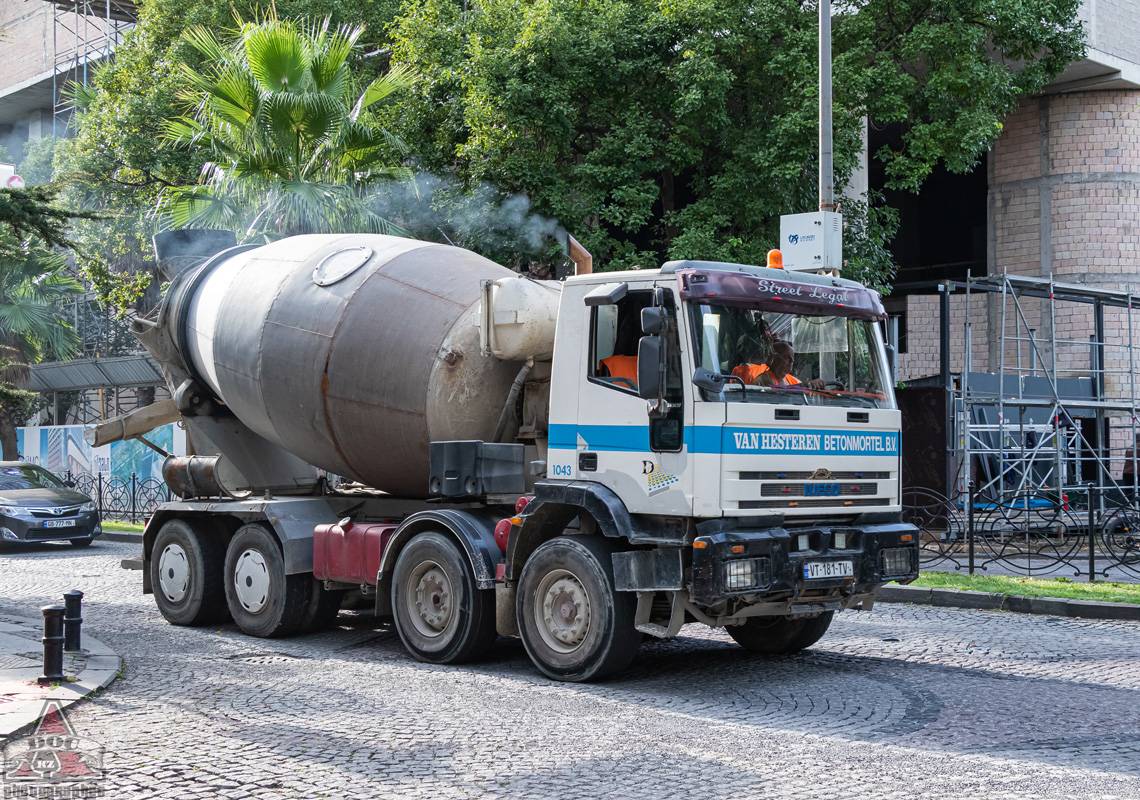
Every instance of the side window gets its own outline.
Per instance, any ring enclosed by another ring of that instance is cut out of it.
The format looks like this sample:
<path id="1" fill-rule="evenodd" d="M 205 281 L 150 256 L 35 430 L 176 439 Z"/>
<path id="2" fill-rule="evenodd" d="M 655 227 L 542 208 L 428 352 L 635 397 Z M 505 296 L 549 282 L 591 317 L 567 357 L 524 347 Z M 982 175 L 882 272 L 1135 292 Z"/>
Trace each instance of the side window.
<path id="1" fill-rule="evenodd" d="M 591 355 L 587 367 L 588 377 L 594 382 L 633 394 L 637 393 L 637 357 L 638 345 L 641 335 L 641 310 L 652 304 L 652 292 L 638 291 L 629 293 L 615 305 L 594 307 L 591 320 Z"/>

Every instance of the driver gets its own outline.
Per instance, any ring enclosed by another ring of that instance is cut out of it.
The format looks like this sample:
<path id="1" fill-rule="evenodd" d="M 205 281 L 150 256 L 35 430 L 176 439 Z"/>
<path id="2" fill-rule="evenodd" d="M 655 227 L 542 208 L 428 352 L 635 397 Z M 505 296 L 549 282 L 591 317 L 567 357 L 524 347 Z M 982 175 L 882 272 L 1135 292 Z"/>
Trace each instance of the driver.
<path id="1" fill-rule="evenodd" d="M 766 386 L 793 386 L 800 385 L 801 381 L 790 373 L 795 361 L 795 352 L 790 342 L 779 340 L 772 343 L 770 355 L 765 363 L 748 363 L 758 359 L 755 347 L 747 356 L 746 362 L 734 368 L 732 374 L 742 379 L 746 384 Z M 822 388 L 825 384 L 821 379 L 811 379 L 806 384 L 812 388 Z"/>

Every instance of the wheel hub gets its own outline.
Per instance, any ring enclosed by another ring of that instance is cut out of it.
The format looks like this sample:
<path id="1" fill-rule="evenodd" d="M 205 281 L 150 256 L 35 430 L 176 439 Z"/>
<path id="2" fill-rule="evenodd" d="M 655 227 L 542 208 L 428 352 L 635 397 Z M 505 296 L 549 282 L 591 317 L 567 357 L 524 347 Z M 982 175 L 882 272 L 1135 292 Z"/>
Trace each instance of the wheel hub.
<path id="1" fill-rule="evenodd" d="M 165 597 L 173 603 L 180 603 L 186 596 L 189 586 L 190 569 L 186 552 L 182 546 L 172 543 L 165 547 L 159 557 L 158 569 L 159 577 L 159 587 Z"/>
<path id="2" fill-rule="evenodd" d="M 571 573 L 560 570 L 545 577 L 535 600 L 540 604 L 540 633 L 548 645 L 561 652 L 569 652 L 577 648 L 585 639 L 590 627 L 590 605 L 588 595 L 582 583 Z"/>
<path id="3" fill-rule="evenodd" d="M 262 554 L 256 550 L 250 549 L 245 551 L 238 557 L 234 572 L 234 586 L 236 595 L 243 608 L 251 614 L 257 614 L 265 608 L 269 599 L 270 583 L 269 570 Z"/>
<path id="4" fill-rule="evenodd" d="M 413 593 L 412 601 L 413 622 L 418 630 L 425 636 L 437 636 L 443 632 L 451 621 L 453 608 L 451 583 L 442 568 L 433 562 L 426 562 L 420 565 L 409 584 Z"/>

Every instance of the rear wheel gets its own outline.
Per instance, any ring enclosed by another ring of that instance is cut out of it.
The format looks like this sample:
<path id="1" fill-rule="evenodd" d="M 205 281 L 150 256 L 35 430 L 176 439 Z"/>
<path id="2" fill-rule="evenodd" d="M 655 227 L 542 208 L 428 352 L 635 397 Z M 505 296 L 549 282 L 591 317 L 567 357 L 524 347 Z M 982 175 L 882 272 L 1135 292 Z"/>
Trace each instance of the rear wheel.
<path id="1" fill-rule="evenodd" d="M 531 659 L 542 672 L 554 679 L 577 682 L 603 679 L 624 669 L 632 661 L 640 644 L 640 636 L 634 628 L 635 594 L 614 591 L 612 564 L 613 547 L 607 540 L 581 536 L 559 536 L 538 547 L 523 567 L 516 599 L 520 636 Z"/>
<path id="2" fill-rule="evenodd" d="M 185 626 L 206 625 L 224 621 L 227 617 L 226 597 L 222 581 L 225 556 L 225 547 L 221 535 L 214 527 L 204 522 L 192 523 L 176 519 L 165 522 L 158 533 L 151 551 L 150 566 L 151 585 L 159 611 L 172 624 Z M 79 542 L 91 543 L 89 540 L 72 540 L 72 545 L 85 546 Z"/>
<path id="3" fill-rule="evenodd" d="M 496 639 L 494 597 L 493 590 L 479 590 L 469 561 L 454 542 L 442 533 L 429 531 L 415 535 L 399 554 L 394 570 L 392 584 L 392 608 L 397 631 L 404 645 L 415 658 L 430 663 L 459 663 L 479 657 L 489 649 Z"/>
<path id="4" fill-rule="evenodd" d="M 817 642 L 827 630 L 833 618 L 834 612 L 828 611 L 813 617 L 798 617 L 770 616 L 749 618 L 744 624 L 725 627 L 729 635 L 743 647 L 751 651 L 771 655 L 789 654 L 809 647 Z"/>
<path id="5" fill-rule="evenodd" d="M 230 541 L 225 558 L 225 597 L 235 623 L 247 634 L 264 638 L 286 636 L 298 630 L 308 621 L 313 592 L 312 576 L 308 574 L 286 575 L 283 554 L 274 534 L 262 525 L 254 523 L 241 526 Z"/>

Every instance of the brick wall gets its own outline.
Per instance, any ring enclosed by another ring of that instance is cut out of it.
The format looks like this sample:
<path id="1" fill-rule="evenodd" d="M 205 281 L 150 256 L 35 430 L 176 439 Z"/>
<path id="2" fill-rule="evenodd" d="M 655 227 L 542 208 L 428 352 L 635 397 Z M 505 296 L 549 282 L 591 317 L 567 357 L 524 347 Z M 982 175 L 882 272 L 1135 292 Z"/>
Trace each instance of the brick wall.
<path id="1" fill-rule="evenodd" d="M 88 48 L 92 58 L 96 57 L 98 49 L 106 46 L 104 22 L 97 17 L 79 16 L 71 13 L 63 14 L 57 26 L 53 5 L 43 0 L 0 0 L 0 28 L 7 39 L 0 48 L 0 89 L 5 89 L 54 70 L 58 56 L 74 58 L 79 46 Z"/>
<path id="2" fill-rule="evenodd" d="M 0 28 L 4 33 L 6 40 L 0 48 L 0 88 L 7 88 L 52 69 L 54 62 L 52 47 L 53 15 L 52 6 L 42 0 L 0 0 Z"/>

